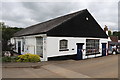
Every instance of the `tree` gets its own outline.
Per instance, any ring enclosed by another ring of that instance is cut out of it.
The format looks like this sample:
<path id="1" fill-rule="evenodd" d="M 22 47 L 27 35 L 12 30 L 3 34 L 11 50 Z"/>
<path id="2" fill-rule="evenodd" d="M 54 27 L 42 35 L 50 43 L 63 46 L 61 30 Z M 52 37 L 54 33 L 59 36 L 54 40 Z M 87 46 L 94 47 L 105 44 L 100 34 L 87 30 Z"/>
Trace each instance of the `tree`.
<path id="1" fill-rule="evenodd" d="M 118 36 L 119 41 L 120 39 L 120 31 L 117 32 L 116 30 L 114 33 L 113 31 L 113 36 Z"/>
<path id="2" fill-rule="evenodd" d="M 110 35 L 111 37 L 112 33 L 109 29 L 108 34 L 109 37 Z"/>
<path id="3" fill-rule="evenodd" d="M 22 29 L 24 28 L 12 27 L 10 27 L 6 25 L 5 24 L 4 22 L 0 22 L 0 30 L 2 30 L 2 50 L 5 51 L 10 50 L 9 46 L 7 45 L 8 41 L 8 39 L 9 41 L 12 36 L 13 38 L 13 34 Z"/>
<path id="4" fill-rule="evenodd" d="M 114 36 L 118 36 L 119 33 L 116 31 L 114 31 L 113 34 Z"/>

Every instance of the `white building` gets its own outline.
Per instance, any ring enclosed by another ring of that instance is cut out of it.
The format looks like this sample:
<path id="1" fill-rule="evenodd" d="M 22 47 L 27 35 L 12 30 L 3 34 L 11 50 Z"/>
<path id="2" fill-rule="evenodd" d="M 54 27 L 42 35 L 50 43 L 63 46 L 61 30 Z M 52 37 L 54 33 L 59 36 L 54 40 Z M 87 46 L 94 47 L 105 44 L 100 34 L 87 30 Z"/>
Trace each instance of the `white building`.
<path id="1" fill-rule="evenodd" d="M 107 55 L 107 51 L 106 50 L 108 41 L 108 37 L 101 27 L 100 26 L 88 11 L 87 9 L 80 11 L 70 14 L 53 19 L 45 22 L 28 27 L 14 34 L 14 36 L 12 39 L 12 41 L 15 45 L 15 51 L 19 53 L 19 54 L 23 54 L 28 53 L 41 55 L 41 60 L 43 61 L 47 61 L 49 57 L 61 56 L 68 55 L 75 55 L 76 53 L 76 58 L 79 59 L 84 59 L 97 56 L 105 56 Z"/>

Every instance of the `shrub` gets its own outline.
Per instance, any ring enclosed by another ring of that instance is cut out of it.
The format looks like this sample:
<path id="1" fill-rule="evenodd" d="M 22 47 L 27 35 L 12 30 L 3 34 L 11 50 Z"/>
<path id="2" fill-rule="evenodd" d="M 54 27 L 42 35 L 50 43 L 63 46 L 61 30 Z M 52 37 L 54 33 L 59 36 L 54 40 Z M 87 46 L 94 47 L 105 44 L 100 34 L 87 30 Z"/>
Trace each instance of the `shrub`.
<path id="1" fill-rule="evenodd" d="M 31 54 L 27 53 L 29 54 L 19 55 L 18 58 L 17 62 L 39 62 L 40 60 L 40 56 L 39 55 Z"/>
<path id="2" fill-rule="evenodd" d="M 11 62 L 11 57 L 6 56 L 2 58 L 2 62 Z"/>
<path id="3" fill-rule="evenodd" d="M 15 61 L 19 58 L 16 56 L 11 56 L 13 57 L 6 56 L 4 57 L 2 57 L 2 62 L 17 62 Z"/>
<path id="4" fill-rule="evenodd" d="M 16 62 L 17 59 L 18 61 L 18 56 L 12 56 L 11 58 L 11 62 Z"/>

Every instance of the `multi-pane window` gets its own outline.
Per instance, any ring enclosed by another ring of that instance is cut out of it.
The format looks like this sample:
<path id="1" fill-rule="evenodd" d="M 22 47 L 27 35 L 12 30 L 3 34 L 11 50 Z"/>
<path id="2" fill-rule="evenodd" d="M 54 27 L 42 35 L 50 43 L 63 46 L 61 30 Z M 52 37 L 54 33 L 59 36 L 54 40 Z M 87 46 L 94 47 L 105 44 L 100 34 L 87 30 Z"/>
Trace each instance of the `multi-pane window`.
<path id="1" fill-rule="evenodd" d="M 86 42 L 86 54 L 97 53 L 99 53 L 99 40 L 97 39 L 87 39 Z"/>
<path id="2" fill-rule="evenodd" d="M 61 40 L 60 41 L 60 48 L 61 52 L 63 50 L 69 50 L 67 49 L 68 47 L 68 40 L 63 40 L 65 39 Z"/>
<path id="3" fill-rule="evenodd" d="M 37 37 L 36 40 L 36 53 L 42 57 L 43 57 L 43 38 L 41 37 Z"/>

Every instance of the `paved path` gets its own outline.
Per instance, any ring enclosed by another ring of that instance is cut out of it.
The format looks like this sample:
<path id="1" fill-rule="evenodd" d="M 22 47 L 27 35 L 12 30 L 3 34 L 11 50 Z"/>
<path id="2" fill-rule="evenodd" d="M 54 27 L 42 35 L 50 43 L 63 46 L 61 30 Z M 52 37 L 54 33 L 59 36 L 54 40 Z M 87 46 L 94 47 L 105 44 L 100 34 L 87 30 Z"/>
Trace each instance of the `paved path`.
<path id="1" fill-rule="evenodd" d="M 77 72 L 66 69 L 55 65 L 44 65 L 46 66 L 42 66 L 43 68 L 57 74 L 63 76 L 65 78 L 91 78 L 87 76 Z"/>
<path id="2" fill-rule="evenodd" d="M 3 64 L 2 75 L 3 78 L 117 78 L 118 76 L 118 55 L 111 55 L 109 56 L 102 57 L 96 58 L 95 58 L 84 60 L 78 60 L 80 61 L 73 60 L 69 60 L 55 61 L 51 61 L 39 63 L 11 63 Z M 40 66 L 37 68 L 32 68 L 29 66 Z M 11 68 L 4 68 L 7 67 L 6 66 Z M 25 67 L 30 67 L 28 68 Z"/>
<path id="3" fill-rule="evenodd" d="M 65 61 L 61 61 L 60 63 L 60 61 L 55 63 L 55 61 L 53 64 L 58 66 L 61 67 L 65 68 L 69 70 L 73 70 L 72 71 L 80 73 L 91 77 L 98 78 L 117 78 L 118 76 L 118 55 L 112 55 L 108 56 L 96 58 L 88 59 L 87 60 L 75 61 L 72 60 L 67 62 L 67 64 Z"/>

